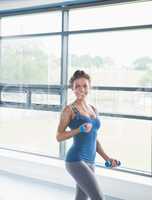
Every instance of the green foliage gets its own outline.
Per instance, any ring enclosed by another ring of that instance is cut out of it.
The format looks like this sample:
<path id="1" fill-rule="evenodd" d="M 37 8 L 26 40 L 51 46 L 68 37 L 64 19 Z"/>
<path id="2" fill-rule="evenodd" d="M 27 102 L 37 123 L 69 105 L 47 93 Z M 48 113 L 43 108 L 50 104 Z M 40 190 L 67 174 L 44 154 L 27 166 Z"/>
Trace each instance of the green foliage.
<path id="1" fill-rule="evenodd" d="M 140 83 L 144 86 L 151 86 L 152 88 L 152 70 L 147 70 L 144 74 L 140 81 Z"/>
<path id="2" fill-rule="evenodd" d="M 83 55 L 79 56 L 75 55 L 71 55 L 71 66 L 73 67 L 77 67 L 82 68 L 85 67 L 83 68 L 96 67 L 98 68 L 99 67 L 103 67 L 103 62 L 101 58 L 102 57 L 96 56 L 97 57 L 92 57 L 89 55 Z"/>
<path id="3" fill-rule="evenodd" d="M 36 84 L 40 84 L 47 83 L 49 70 L 47 69 L 49 68 L 51 72 L 55 69 L 60 66 L 59 59 L 52 55 L 48 55 L 48 50 L 46 51 L 42 43 L 31 40 L 31 42 L 23 41 L 11 41 L 10 43 L 8 39 L 7 43 L 5 40 L 2 46 L 2 59 L 0 69 L 0 82 L 7 83 L 21 83 Z M 70 58 L 72 68 L 84 68 L 109 69 L 114 69 L 115 64 L 113 58 L 109 57 L 105 57 L 95 56 L 93 57 L 89 55 L 80 55 L 80 56 L 72 54 Z M 140 57 L 133 62 L 133 69 L 143 72 L 139 81 L 140 85 L 152 85 L 152 57 Z M 51 79 L 53 78 L 51 75 Z"/>
<path id="4" fill-rule="evenodd" d="M 133 64 L 134 64 L 134 69 L 139 70 L 148 70 L 152 69 L 152 58 L 148 57 L 143 57 L 136 59 Z"/>
<path id="5" fill-rule="evenodd" d="M 134 69 L 144 71 L 144 73 L 142 77 L 139 81 L 141 85 L 146 86 L 152 86 L 152 58 L 150 57 L 141 57 L 134 61 L 134 63 L 133 63 L 135 67 L 134 68 Z"/>
<path id="6" fill-rule="evenodd" d="M 0 68 L 1 73 L 0 74 L 0 82 L 11 83 L 30 83 L 28 84 L 35 83 L 42 83 L 46 81 L 47 80 L 48 70 L 48 62 L 47 64 L 48 57 L 47 55 L 42 49 L 35 46 L 29 45 L 19 44 L 17 43 L 16 45 L 7 43 L 3 48 L 2 51 L 2 60 Z"/>

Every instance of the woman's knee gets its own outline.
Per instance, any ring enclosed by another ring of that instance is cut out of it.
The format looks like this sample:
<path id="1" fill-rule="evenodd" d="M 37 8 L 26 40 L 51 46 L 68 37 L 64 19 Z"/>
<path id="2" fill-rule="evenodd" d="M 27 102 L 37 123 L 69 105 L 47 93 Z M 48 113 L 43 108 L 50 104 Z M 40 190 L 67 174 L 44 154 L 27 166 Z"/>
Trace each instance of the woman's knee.
<path id="1" fill-rule="evenodd" d="M 101 191 L 97 191 L 96 193 L 91 195 L 91 200 L 105 200 L 103 193 Z"/>
<path id="2" fill-rule="evenodd" d="M 86 194 L 85 193 L 77 184 L 76 189 L 76 193 L 75 200 L 88 200 L 88 195 Z"/>

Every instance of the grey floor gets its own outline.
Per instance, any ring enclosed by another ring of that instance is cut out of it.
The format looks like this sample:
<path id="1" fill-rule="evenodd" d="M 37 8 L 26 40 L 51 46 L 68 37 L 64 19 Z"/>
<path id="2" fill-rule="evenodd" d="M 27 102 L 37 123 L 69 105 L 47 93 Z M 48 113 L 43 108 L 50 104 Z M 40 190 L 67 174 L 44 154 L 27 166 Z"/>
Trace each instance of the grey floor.
<path id="1" fill-rule="evenodd" d="M 0 171 L 0 200 L 59 200 L 63 199 L 64 200 L 70 200 L 74 199 L 74 189 L 62 186 L 63 185 L 58 185 L 47 182 L 42 181 L 30 178 L 20 176 L 12 174 L 2 171 Z M 106 196 L 106 200 L 115 200 L 117 199 L 108 196 L 107 198 Z"/>

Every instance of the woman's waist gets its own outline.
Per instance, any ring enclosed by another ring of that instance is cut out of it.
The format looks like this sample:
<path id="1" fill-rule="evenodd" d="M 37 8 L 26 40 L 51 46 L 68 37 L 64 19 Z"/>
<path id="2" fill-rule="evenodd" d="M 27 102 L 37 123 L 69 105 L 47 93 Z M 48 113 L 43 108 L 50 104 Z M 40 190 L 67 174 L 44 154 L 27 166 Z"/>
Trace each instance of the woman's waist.
<path id="1" fill-rule="evenodd" d="M 73 161 L 77 161 L 84 160 L 88 162 L 92 162 L 93 163 L 95 159 L 96 151 L 96 149 L 95 148 L 91 149 L 86 149 L 71 147 L 68 151 L 66 155 L 66 161 L 70 161 L 69 162 Z"/>
<path id="2" fill-rule="evenodd" d="M 77 152 L 85 151 L 89 151 L 87 152 L 94 151 L 96 148 L 96 143 L 85 144 L 81 144 L 73 143 L 71 147 L 70 146 L 69 151 L 79 151 Z"/>

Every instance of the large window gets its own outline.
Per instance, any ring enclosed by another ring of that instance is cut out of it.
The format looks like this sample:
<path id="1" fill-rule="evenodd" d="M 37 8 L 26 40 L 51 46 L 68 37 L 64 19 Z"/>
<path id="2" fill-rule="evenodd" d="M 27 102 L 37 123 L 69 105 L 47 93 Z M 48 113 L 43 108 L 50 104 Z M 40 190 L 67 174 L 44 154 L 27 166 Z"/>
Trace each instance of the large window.
<path id="1" fill-rule="evenodd" d="M 73 139 L 68 140 L 58 145 L 55 138 L 57 125 L 59 120 L 59 115 L 65 104 L 74 101 L 74 97 L 71 90 L 67 87 L 69 79 L 75 70 L 79 69 L 84 70 L 90 74 L 92 79 L 92 90 L 89 97 L 90 101 L 98 110 L 102 125 L 99 131 L 98 137 L 105 150 L 108 154 L 121 160 L 122 164 L 120 170 L 152 175 L 152 127 L 151 123 L 152 109 L 152 41 L 151 37 L 152 33 L 152 1 L 147 2 L 129 3 L 120 4 L 88 6 L 73 6 L 62 7 L 55 11 L 40 12 L 33 14 L 23 14 L 1 17 L 0 60 L 0 115 L 1 119 L 0 128 L 0 147 L 14 149 L 46 156 L 52 156 L 63 158 Z M 96 160 L 100 165 L 104 164 L 102 159 L 98 155 Z"/>
<path id="2" fill-rule="evenodd" d="M 88 72 L 92 78 L 92 91 L 90 95 L 90 102 L 96 106 L 101 116 L 102 126 L 99 132 L 99 138 L 104 148 L 111 156 L 116 157 L 121 160 L 123 166 L 127 170 L 131 170 L 142 171 L 151 175 L 151 148 L 152 126 L 150 121 L 152 114 L 152 95 L 150 91 L 152 84 L 152 53 L 151 42 L 152 26 L 148 27 L 152 22 L 152 16 L 151 12 L 152 4 L 151 2 L 138 3 L 107 6 L 101 6 L 86 8 L 74 9 L 70 11 L 69 26 L 70 31 L 69 40 L 69 61 L 68 76 L 70 78 L 74 71 L 80 68 Z M 68 102 L 75 100 L 70 90 L 68 91 Z M 97 156 L 97 162 L 101 163 L 103 160 Z"/>
<path id="3" fill-rule="evenodd" d="M 1 38 L 0 45 L 1 43 L 0 76 L 1 103 L 0 116 L 0 147 L 5 148 L 43 155 L 59 157 L 60 155 L 59 145 L 57 142 L 55 137 L 61 102 L 61 92 L 60 88 L 61 76 L 61 27 L 62 29 L 61 11 L 55 11 L 53 12 L 48 12 L 32 14 L 12 16 L 9 16 L 1 18 Z"/>

